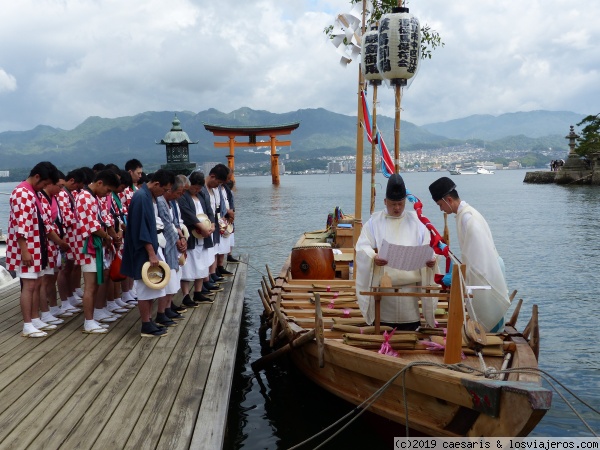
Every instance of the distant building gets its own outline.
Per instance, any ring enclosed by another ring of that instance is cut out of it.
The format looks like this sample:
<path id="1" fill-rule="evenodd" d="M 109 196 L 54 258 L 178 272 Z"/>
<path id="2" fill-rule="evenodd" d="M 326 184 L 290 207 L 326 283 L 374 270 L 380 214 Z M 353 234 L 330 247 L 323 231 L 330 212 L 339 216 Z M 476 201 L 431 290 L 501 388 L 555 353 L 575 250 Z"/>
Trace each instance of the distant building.
<path id="1" fill-rule="evenodd" d="M 0 171 L 0 177 L 9 177 L 10 175 L 10 171 L 6 170 L 8 171 Z"/>
<path id="2" fill-rule="evenodd" d="M 342 166 L 340 162 L 335 161 L 333 162 L 329 162 L 327 166 L 327 172 L 331 174 L 332 173 L 341 173 L 342 171 Z"/>
<path id="3" fill-rule="evenodd" d="M 510 161 L 508 165 L 508 169 L 518 169 L 522 168 L 522 166 L 520 162 L 516 161 Z"/>
<path id="4" fill-rule="evenodd" d="M 283 162 L 279 162 L 278 164 L 279 168 L 279 174 L 285 174 L 285 164 Z"/>

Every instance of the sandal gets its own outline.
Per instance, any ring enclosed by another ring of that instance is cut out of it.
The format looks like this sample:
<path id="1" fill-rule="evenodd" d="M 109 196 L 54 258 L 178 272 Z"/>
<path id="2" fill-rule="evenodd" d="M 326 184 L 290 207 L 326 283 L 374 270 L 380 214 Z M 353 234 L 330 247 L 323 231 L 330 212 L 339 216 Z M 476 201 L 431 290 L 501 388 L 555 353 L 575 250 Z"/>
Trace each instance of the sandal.
<path id="1" fill-rule="evenodd" d="M 108 333 L 108 330 L 102 327 L 98 327 L 100 328 L 93 328 L 89 330 L 85 330 L 85 328 L 81 331 L 85 334 L 104 334 Z"/>
<path id="2" fill-rule="evenodd" d="M 47 336 L 49 335 L 45 332 L 40 330 L 36 330 L 38 331 L 33 331 L 28 333 L 24 332 L 21 333 L 21 336 L 29 338 L 42 338 Z"/>

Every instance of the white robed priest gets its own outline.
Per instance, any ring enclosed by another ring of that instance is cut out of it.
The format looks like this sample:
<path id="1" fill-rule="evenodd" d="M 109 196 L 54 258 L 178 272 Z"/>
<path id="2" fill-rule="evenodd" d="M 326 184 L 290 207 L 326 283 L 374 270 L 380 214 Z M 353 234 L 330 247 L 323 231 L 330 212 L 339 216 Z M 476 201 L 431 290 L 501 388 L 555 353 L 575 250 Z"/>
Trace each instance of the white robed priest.
<path id="1" fill-rule="evenodd" d="M 460 198 L 457 192 L 455 183 L 449 177 L 442 177 L 430 185 L 429 189 L 433 199 L 443 212 L 456 214 L 457 233 L 461 252 L 462 262 L 466 265 L 465 281 L 467 286 L 486 287 L 490 289 L 474 289 L 470 310 L 471 318 L 483 325 L 486 331 L 495 332 L 504 330 L 504 316 L 510 305 L 504 271 L 504 262 L 497 252 L 489 226 L 483 216 L 475 209 Z"/>
<path id="2" fill-rule="evenodd" d="M 415 285 L 431 285 L 433 281 L 435 262 L 431 248 L 431 257 L 422 267 L 411 270 L 400 270 L 390 267 L 387 260 L 383 259 L 377 252 L 382 246 L 384 240 L 391 244 L 407 246 L 429 246 L 430 234 L 426 227 L 419 220 L 415 212 L 405 210 L 407 193 L 403 179 L 400 175 L 394 174 L 389 178 L 386 190 L 385 209 L 373 214 L 363 227 L 356 245 L 356 294 L 363 317 L 368 324 L 373 324 L 375 316 L 374 296 L 359 295 L 361 291 L 370 291 L 372 286 L 380 286 L 380 280 L 384 273 L 390 276 L 393 287 L 404 286 L 400 290 L 406 292 L 416 292 Z M 420 324 L 419 297 L 406 297 L 386 296 L 381 299 L 381 323 L 402 330 L 416 330 Z M 429 306 L 429 314 L 425 314 L 428 324 L 434 327 L 434 314 L 436 299 L 422 298 Z"/>

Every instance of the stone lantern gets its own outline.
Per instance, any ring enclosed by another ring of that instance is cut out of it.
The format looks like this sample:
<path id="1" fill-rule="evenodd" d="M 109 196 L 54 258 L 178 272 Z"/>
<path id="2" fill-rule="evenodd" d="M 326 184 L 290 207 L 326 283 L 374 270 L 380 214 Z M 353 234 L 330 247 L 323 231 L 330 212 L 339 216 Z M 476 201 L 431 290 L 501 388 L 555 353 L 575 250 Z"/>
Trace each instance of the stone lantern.
<path id="1" fill-rule="evenodd" d="M 166 145 L 166 154 L 167 164 L 161 166 L 162 169 L 169 170 L 177 174 L 189 175 L 196 167 L 196 163 L 189 163 L 189 145 L 199 143 L 191 141 L 186 132 L 182 130 L 180 122 L 176 115 L 173 120 L 171 129 L 160 142 L 156 142 L 157 145 Z"/>
<path id="2" fill-rule="evenodd" d="M 579 136 L 574 130 L 574 126 L 570 126 L 570 132 L 565 138 L 569 140 L 569 153 L 567 159 L 564 164 L 556 174 L 555 181 L 558 184 L 590 184 L 592 175 L 592 171 L 588 162 L 575 152 L 576 140 Z"/>

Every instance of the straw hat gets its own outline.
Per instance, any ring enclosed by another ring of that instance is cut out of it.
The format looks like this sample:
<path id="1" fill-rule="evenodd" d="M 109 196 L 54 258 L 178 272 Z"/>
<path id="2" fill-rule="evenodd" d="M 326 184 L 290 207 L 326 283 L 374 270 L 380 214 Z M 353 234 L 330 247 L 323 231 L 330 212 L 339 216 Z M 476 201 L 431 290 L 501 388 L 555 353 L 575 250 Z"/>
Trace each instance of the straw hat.
<path id="1" fill-rule="evenodd" d="M 179 256 L 178 262 L 180 266 L 183 266 L 185 264 L 186 260 L 186 255 L 187 254 L 183 253 Z"/>
<path id="2" fill-rule="evenodd" d="M 233 231 L 233 224 L 229 223 L 227 223 L 227 224 L 222 230 L 222 234 L 225 238 L 229 236 Z"/>
<path id="3" fill-rule="evenodd" d="M 211 224 L 211 222 L 206 214 L 197 214 L 197 218 L 199 219 L 201 229 L 206 232 L 206 231 L 210 230 Z M 204 239 L 204 237 L 195 229 L 193 230 L 192 231 L 192 235 L 198 239 Z"/>
<path id="4" fill-rule="evenodd" d="M 152 267 L 149 261 L 143 265 L 141 273 L 143 282 L 150 288 L 159 290 L 165 287 L 168 283 L 170 279 L 170 269 L 168 265 L 163 261 L 159 261 L 159 265 Z"/>
<path id="5" fill-rule="evenodd" d="M 190 234 L 188 229 L 186 225 L 182 224 L 181 226 L 181 230 L 185 239 L 187 240 L 189 238 Z"/>

